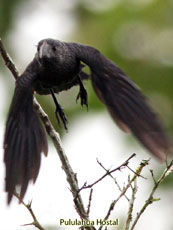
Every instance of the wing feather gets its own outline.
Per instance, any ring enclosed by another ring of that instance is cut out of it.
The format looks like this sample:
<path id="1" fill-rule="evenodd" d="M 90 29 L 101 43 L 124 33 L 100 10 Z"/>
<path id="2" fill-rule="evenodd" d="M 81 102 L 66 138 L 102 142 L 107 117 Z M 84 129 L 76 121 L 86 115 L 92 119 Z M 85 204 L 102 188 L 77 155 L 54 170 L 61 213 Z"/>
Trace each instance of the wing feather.
<path id="1" fill-rule="evenodd" d="M 131 131 L 135 136 L 149 151 L 155 155 L 161 160 L 163 160 L 168 152 L 170 152 L 171 145 L 169 139 L 166 134 L 161 122 L 157 114 L 153 110 L 149 104 L 145 96 L 141 92 L 140 90 L 122 70 L 114 63 L 107 58 L 96 49 L 90 46 L 74 43 L 73 42 L 71 46 L 76 54 L 77 58 L 82 61 L 90 67 L 91 71 L 91 79 L 96 93 L 100 99 L 107 107 L 112 117 L 122 130 L 126 132 Z"/>

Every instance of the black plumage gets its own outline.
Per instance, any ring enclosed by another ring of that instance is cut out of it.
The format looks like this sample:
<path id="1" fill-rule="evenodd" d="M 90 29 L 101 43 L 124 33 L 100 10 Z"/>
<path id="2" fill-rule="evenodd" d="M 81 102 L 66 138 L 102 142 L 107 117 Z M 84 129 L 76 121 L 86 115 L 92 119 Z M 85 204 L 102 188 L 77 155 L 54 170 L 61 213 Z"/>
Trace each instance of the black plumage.
<path id="1" fill-rule="evenodd" d="M 30 180 L 35 182 L 40 168 L 41 152 L 44 152 L 47 156 L 48 149 L 47 140 L 45 132 L 38 117 L 33 108 L 33 92 L 35 91 L 40 94 L 52 94 L 54 100 L 56 105 L 56 115 L 63 123 L 66 130 L 67 128 L 67 120 L 64 112 L 56 99 L 54 94 L 70 88 L 75 85 L 80 85 L 80 90 L 76 100 L 81 99 L 81 104 L 88 106 L 88 102 L 87 93 L 82 83 L 82 80 L 91 78 L 96 93 L 100 99 L 107 107 L 112 117 L 124 132 L 132 132 L 136 137 L 149 151 L 163 161 L 170 148 L 170 144 L 167 136 L 166 136 L 160 120 L 148 104 L 146 99 L 138 88 L 119 67 L 94 48 L 89 46 L 76 43 L 67 43 L 52 39 L 44 39 L 38 43 L 36 56 L 17 81 L 13 98 L 7 120 L 4 141 L 4 159 L 6 167 L 6 190 L 8 193 L 8 203 L 10 203 L 16 184 L 21 186 L 20 196 L 23 198 Z M 82 70 L 84 65 L 80 62 L 82 62 L 89 66 L 91 71 L 91 77 Z"/>

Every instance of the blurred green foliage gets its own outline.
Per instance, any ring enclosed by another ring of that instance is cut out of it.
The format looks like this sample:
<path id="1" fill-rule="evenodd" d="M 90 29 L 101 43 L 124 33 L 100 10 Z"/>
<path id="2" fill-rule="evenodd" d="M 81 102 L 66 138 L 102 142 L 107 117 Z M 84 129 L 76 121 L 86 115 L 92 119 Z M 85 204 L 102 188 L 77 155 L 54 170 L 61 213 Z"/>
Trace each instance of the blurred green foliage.
<path id="1" fill-rule="evenodd" d="M 8 36 L 8 31 L 11 29 L 15 22 L 14 14 L 15 10 L 19 4 L 20 4 L 22 0 L 0 0 L 0 35 L 3 39 L 6 36 Z"/>

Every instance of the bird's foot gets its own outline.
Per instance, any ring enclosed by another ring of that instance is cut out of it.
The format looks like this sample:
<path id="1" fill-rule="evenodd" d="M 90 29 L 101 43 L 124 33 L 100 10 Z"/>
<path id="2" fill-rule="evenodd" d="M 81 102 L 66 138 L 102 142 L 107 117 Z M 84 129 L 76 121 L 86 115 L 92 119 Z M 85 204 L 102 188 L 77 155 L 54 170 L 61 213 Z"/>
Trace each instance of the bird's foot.
<path id="1" fill-rule="evenodd" d="M 66 131 L 68 131 L 67 126 L 67 124 L 68 122 L 65 114 L 64 111 L 60 105 L 58 103 L 58 106 L 56 106 L 55 114 L 58 122 L 60 125 L 60 118 L 62 122 Z"/>
<path id="2" fill-rule="evenodd" d="M 78 78 L 79 82 L 80 90 L 76 98 L 76 104 L 80 97 L 81 102 L 81 106 L 86 105 L 88 111 L 88 96 L 87 91 L 84 86 L 79 76 Z"/>
<path id="3" fill-rule="evenodd" d="M 76 104 L 80 97 L 81 102 L 81 106 L 86 105 L 88 111 L 88 96 L 87 92 L 85 88 L 80 88 L 80 90 L 76 98 Z"/>
<path id="4" fill-rule="evenodd" d="M 66 131 L 68 131 L 67 126 L 67 124 L 68 122 L 65 114 L 64 111 L 58 102 L 55 96 L 53 89 L 50 88 L 50 91 L 56 107 L 55 113 L 59 126 L 60 124 L 60 118 L 62 122 Z"/>

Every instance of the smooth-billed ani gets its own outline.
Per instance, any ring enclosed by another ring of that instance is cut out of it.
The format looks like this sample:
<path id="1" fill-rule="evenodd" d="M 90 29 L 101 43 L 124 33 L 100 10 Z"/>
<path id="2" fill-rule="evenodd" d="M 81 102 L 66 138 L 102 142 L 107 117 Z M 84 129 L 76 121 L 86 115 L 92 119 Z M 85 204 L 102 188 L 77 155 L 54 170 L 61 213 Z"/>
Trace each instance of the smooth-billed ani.
<path id="1" fill-rule="evenodd" d="M 17 80 L 14 94 L 7 120 L 4 141 L 4 160 L 6 167 L 6 190 L 8 194 L 8 204 L 11 201 L 16 185 L 20 185 L 20 197 L 23 198 L 30 180 L 35 182 L 39 171 L 42 151 L 47 156 L 48 148 L 46 135 L 41 123 L 33 108 L 33 92 L 35 91 L 40 94 L 52 94 L 54 100 L 56 105 L 56 115 L 63 123 L 66 130 L 67 120 L 63 111 L 56 99 L 54 94 L 69 89 L 75 85 L 80 85 L 80 90 L 76 100 L 81 99 L 81 104 L 88 106 L 87 93 L 81 80 L 91 78 L 94 90 L 99 98 L 107 107 L 112 117 L 122 130 L 126 132 L 132 132 L 135 136 L 149 151 L 163 161 L 170 148 L 170 144 L 160 121 L 148 104 L 146 99 L 138 88 L 118 66 L 107 58 L 96 49 L 89 46 L 76 43 L 67 43 L 52 39 L 44 39 L 38 43 L 36 56 L 23 73 Z M 91 73 L 91 77 L 82 71 L 83 66 L 82 62 L 89 66 Z"/>

